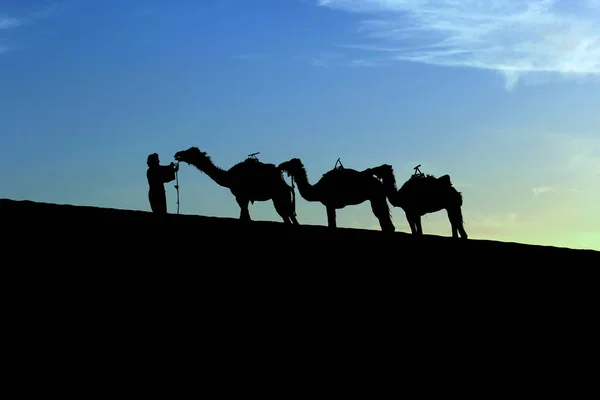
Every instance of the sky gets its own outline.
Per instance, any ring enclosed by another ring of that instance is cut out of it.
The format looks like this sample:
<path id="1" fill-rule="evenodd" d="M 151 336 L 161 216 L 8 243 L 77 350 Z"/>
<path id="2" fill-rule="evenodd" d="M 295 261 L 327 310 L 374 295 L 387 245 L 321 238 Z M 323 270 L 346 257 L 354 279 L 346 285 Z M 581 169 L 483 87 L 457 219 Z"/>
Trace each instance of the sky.
<path id="1" fill-rule="evenodd" d="M 261 161 L 277 164 L 296 157 L 301 159 L 313 184 L 340 159 L 346 168 L 363 169 L 383 164 L 392 164 L 399 184 L 408 179 L 417 163 L 423 172 L 439 176 L 447 173 L 464 198 L 463 215 L 470 238 L 600 250 L 600 0 L 170 0 L 64 0 L 1 0 L 0 9 L 0 198 L 150 211 L 145 158 L 155 151 L 167 165 L 176 151 L 195 146 L 208 153 L 217 165 L 227 169 L 256 151 Z M 232 194 L 193 167 L 182 164 L 179 174 L 181 213 L 238 218 L 239 208 Z M 338 226 L 380 229 L 368 203 L 337 210 Z M 304 201 L 297 195 L 297 211 L 300 224 L 327 225 L 324 205 Z M 449 236 L 452 232 L 444 210 L 422 218 L 424 233 Z M 249 206 L 252 219 L 281 221 L 270 201 Z M 401 208 L 391 209 L 397 231 L 410 231 Z M 172 182 L 166 188 L 169 211 L 176 212 L 176 191 Z"/>

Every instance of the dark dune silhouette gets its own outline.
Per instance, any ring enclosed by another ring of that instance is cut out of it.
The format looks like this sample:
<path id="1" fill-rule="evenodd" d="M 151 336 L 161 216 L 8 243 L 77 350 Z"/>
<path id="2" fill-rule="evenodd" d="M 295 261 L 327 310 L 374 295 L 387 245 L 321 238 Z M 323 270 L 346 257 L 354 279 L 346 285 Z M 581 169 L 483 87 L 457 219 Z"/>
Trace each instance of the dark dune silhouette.
<path id="1" fill-rule="evenodd" d="M 145 357 L 157 356 L 147 349 L 180 347 L 210 344 L 254 348 L 256 343 L 289 340 L 291 332 L 323 343 L 323 332 L 333 328 L 337 341 L 349 332 L 354 342 L 367 338 L 369 349 L 383 337 L 388 348 L 400 339 L 429 346 L 448 347 L 448 339 L 460 339 L 453 344 L 477 341 L 489 346 L 489 332 L 510 332 L 510 337 L 546 316 L 555 328 L 557 312 L 589 321 L 589 313 L 582 314 L 593 302 L 594 289 L 585 288 L 600 263 L 600 252 L 472 239 L 466 241 L 437 236 L 306 225 L 293 226 L 277 222 L 261 221 L 243 222 L 238 219 L 170 214 L 158 219 L 150 212 L 65 205 L 0 199 L 1 246 L 9 312 L 21 316 L 8 324 L 13 332 L 29 332 L 27 346 L 38 343 L 45 348 L 67 341 L 69 345 L 55 348 L 61 353 L 79 338 L 78 354 L 92 343 L 118 342 L 125 353 L 142 340 Z M 57 337 L 51 346 L 44 339 Z"/>
<path id="2" fill-rule="evenodd" d="M 266 221 L 243 222 L 238 219 L 176 214 L 167 214 L 164 218 L 156 219 L 150 212 L 0 199 L 0 219 L 5 236 L 4 240 L 5 250 L 11 243 L 40 251 L 39 246 L 45 246 L 44 258 L 51 252 L 56 255 L 87 251 L 81 258 L 82 268 L 97 257 L 111 255 L 117 265 L 123 257 L 135 255 L 141 260 L 165 255 L 181 262 L 195 256 L 200 257 L 195 261 L 186 261 L 186 265 L 198 268 L 210 268 L 235 262 L 241 265 L 273 265 L 283 269 L 303 265 L 308 268 L 339 266 L 369 268 L 387 268 L 412 269 L 430 265 L 452 268 L 459 265 L 474 265 L 485 269 L 497 264 L 509 266 L 564 262 L 566 266 L 590 262 L 600 266 L 600 252 L 593 251 L 472 239 L 457 242 L 454 238 L 429 235 L 416 236 L 406 233 L 344 228 L 330 229 L 326 226 L 292 225 Z"/>
<path id="3" fill-rule="evenodd" d="M 563 341 L 570 347 L 595 331 L 583 324 L 593 324 L 595 289 L 584 287 L 586 282 L 597 282 L 587 276 L 600 261 L 600 252 L 476 240 L 458 241 L 451 238 L 321 226 L 295 226 L 263 221 L 243 222 L 238 219 L 171 214 L 158 219 L 150 212 L 75 206 L 0 199 L 4 288 L 9 340 L 28 361 L 41 359 L 42 367 L 55 365 L 57 359 L 74 360 L 76 367 L 111 366 L 130 375 L 131 363 L 118 363 L 135 357 L 154 369 L 157 361 L 182 361 L 197 353 L 219 367 L 241 355 L 282 357 L 282 349 L 297 348 L 314 360 L 333 351 L 343 359 L 374 360 L 408 343 L 409 360 L 421 361 L 443 354 L 478 359 L 504 351 L 513 356 L 539 354 L 543 362 L 557 354 L 547 349 Z M 51 379 L 56 375 L 47 367 L 33 376 Z"/>

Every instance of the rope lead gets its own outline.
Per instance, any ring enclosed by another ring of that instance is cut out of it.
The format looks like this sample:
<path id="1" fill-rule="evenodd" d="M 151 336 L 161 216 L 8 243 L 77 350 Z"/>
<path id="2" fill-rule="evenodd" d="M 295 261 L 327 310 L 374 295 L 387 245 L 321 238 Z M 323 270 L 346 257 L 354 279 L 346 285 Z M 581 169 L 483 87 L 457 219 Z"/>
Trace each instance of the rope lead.
<path id="1" fill-rule="evenodd" d="M 179 186 L 178 175 L 179 166 L 179 162 L 177 162 L 177 168 L 175 172 L 176 180 L 175 188 L 177 192 L 177 214 L 179 214 L 180 206 Z"/>
<path id="2" fill-rule="evenodd" d="M 295 177 L 291 176 L 292 190 L 292 202 L 294 217 L 297 217 L 296 211 L 295 196 L 295 191 L 294 178 Z"/>

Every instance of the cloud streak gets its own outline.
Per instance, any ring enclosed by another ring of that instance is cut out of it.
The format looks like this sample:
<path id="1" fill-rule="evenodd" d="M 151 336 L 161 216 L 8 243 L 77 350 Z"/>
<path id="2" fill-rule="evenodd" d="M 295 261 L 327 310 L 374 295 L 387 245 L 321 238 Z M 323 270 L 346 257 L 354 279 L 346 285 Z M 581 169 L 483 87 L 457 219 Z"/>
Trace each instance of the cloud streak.
<path id="1" fill-rule="evenodd" d="M 264 53 L 248 53 L 244 54 L 242 54 L 231 56 L 235 59 L 240 60 L 250 61 L 261 60 L 272 58 L 272 55 Z"/>
<path id="2" fill-rule="evenodd" d="M 22 20 L 16 18 L 5 16 L 0 16 L 0 33 L 13 29 L 20 27 L 23 23 Z M 0 44 L 0 54 L 6 53 L 11 49 L 9 45 L 5 44 Z M 0 36 L 0 40 L 4 41 L 4 38 Z"/>
<path id="3" fill-rule="evenodd" d="M 545 193 L 554 192 L 557 190 L 555 187 L 547 186 L 542 186 L 538 187 L 532 188 L 532 191 L 535 196 L 538 196 Z"/>
<path id="4" fill-rule="evenodd" d="M 370 58 L 350 58 L 342 54 L 321 53 L 321 54 L 310 58 L 310 64 L 314 67 L 322 68 L 335 67 L 352 67 L 356 68 L 373 67 L 381 67 L 390 65 L 389 60 Z"/>
<path id="5" fill-rule="evenodd" d="M 352 45 L 356 47 L 386 54 L 389 59 L 452 67 L 468 67 L 497 71 L 504 76 L 506 89 L 511 90 L 522 80 L 532 77 L 540 83 L 540 76 L 551 77 L 555 75 L 580 78 L 600 75 L 600 2 L 596 0 L 479 0 L 316 0 L 317 5 L 364 16 L 358 27 L 359 34 L 373 41 L 370 45 Z"/>
<path id="6" fill-rule="evenodd" d="M 6 30 L 14 28 L 19 27 L 22 23 L 19 19 L 10 17 L 2 16 L 0 16 L 0 30 Z"/>
<path id="7" fill-rule="evenodd" d="M 38 9 L 22 17 L 17 18 L 3 14 L 0 15 L 0 34 L 19 28 L 21 29 L 32 25 L 38 21 L 51 18 L 64 11 L 81 4 L 81 0 L 59 0 L 50 2 L 47 6 Z M 13 49 L 13 46 L 2 44 L 0 47 L 0 54 L 5 53 Z M 0 35 L 0 40 L 4 40 L 6 39 Z"/>

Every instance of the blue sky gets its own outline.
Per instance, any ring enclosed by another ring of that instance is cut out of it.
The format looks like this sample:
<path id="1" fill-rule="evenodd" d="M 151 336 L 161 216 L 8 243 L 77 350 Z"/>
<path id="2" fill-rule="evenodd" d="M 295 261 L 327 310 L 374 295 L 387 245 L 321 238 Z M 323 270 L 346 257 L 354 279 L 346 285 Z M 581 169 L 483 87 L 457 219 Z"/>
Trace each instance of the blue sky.
<path id="1" fill-rule="evenodd" d="M 600 0 L 565 1 L 453 0 L 311 0 L 37 1 L 3 0 L 0 4 L 0 197 L 72 204 L 148 210 L 145 156 L 158 151 L 164 164 L 170 162 L 175 152 L 195 145 L 210 154 L 217 165 L 228 168 L 257 150 L 261 160 L 276 164 L 297 156 L 302 159 L 313 183 L 340 157 L 345 167 L 361 169 L 384 163 L 393 164 L 398 182 L 409 177 L 416 163 L 433 175 L 449 174 L 464 197 L 465 226 L 470 237 L 600 249 L 600 84 Z M 232 195 L 193 168 L 182 164 L 180 175 L 182 213 L 237 217 L 240 211 Z M 338 211 L 339 226 L 379 229 L 368 203 Z M 298 216 L 301 223 L 326 225 L 325 207 L 298 199 Z M 425 233 L 450 235 L 450 227 L 443 211 L 423 218 Z M 260 220 L 280 220 L 270 202 L 251 205 L 251 217 Z M 402 209 L 392 210 L 397 230 L 409 231 Z M 169 209 L 175 212 L 175 188 L 167 183 Z"/>

